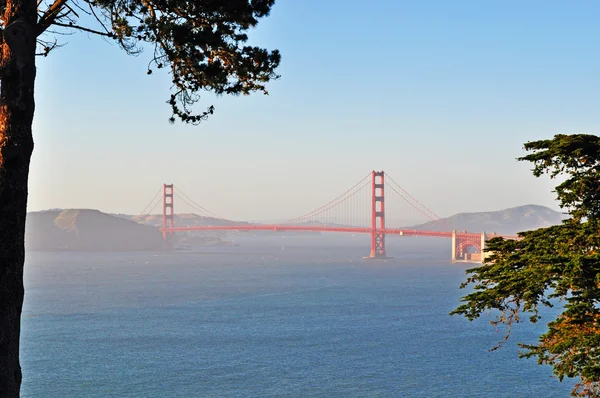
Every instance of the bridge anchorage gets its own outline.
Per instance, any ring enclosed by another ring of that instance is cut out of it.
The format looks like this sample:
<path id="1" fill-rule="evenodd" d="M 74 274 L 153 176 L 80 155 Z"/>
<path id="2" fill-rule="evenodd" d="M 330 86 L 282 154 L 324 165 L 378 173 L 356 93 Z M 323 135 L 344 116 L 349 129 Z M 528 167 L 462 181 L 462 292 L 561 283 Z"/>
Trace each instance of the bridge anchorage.
<path id="1" fill-rule="evenodd" d="M 163 184 L 162 195 L 163 214 L 161 230 L 166 247 L 173 247 L 175 232 L 210 231 L 227 231 L 320 232 L 357 234 L 370 234 L 370 254 L 364 259 L 373 260 L 381 260 L 390 259 L 386 251 L 386 235 L 433 237 L 451 239 L 451 262 L 482 262 L 486 256 L 484 251 L 487 239 L 497 235 L 452 230 L 448 227 L 446 231 L 434 230 L 420 230 L 401 228 L 389 228 L 386 224 L 386 209 L 391 199 L 399 198 L 410 205 L 432 221 L 442 223 L 448 223 L 412 196 L 383 171 L 372 171 L 346 192 L 325 205 L 301 216 L 282 223 L 267 225 L 236 222 L 222 218 L 209 211 L 191 199 L 172 184 Z M 175 226 L 174 200 L 176 196 L 201 214 L 212 218 L 211 225 Z M 158 206 L 159 190 L 149 206 L 157 199 L 154 206 Z M 516 239 L 517 237 L 503 236 L 508 239 Z"/>

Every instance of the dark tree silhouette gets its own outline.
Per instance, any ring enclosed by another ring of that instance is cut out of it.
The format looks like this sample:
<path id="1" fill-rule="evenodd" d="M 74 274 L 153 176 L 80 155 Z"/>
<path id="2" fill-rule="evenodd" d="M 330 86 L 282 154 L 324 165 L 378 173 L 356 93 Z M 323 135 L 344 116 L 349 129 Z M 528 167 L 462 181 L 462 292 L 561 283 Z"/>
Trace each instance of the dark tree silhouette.
<path id="1" fill-rule="evenodd" d="M 199 94 L 204 91 L 220 94 L 248 94 L 256 91 L 266 93 L 266 84 L 277 77 L 274 72 L 280 61 L 280 53 L 246 45 L 248 30 L 257 25 L 259 19 L 268 15 L 275 0 L 53 0 L 0 0 L 0 28 L 2 32 L 0 47 L 0 397 L 19 397 L 22 374 L 19 361 L 20 322 L 23 300 L 24 235 L 30 158 L 33 150 L 32 123 L 34 115 L 34 89 L 37 55 L 46 56 L 59 45 L 56 34 L 83 30 L 115 41 L 128 54 L 135 54 L 146 48 L 150 48 L 149 75 L 155 69 L 167 68 L 172 79 L 172 93 L 168 101 L 172 111 L 171 121 L 179 120 L 196 125 L 214 112 L 212 106 L 201 112 L 194 111 L 193 106 L 200 98 Z"/>

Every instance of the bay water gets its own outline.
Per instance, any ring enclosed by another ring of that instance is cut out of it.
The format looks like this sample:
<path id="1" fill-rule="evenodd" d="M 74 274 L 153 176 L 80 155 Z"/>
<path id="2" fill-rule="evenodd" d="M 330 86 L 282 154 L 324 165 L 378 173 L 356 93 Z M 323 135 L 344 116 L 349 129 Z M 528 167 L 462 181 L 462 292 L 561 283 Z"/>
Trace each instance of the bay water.
<path id="1" fill-rule="evenodd" d="M 498 351 L 488 351 L 503 337 L 490 324 L 487 315 L 472 323 L 459 316 L 448 316 L 466 292 L 458 288 L 471 264 L 451 264 L 448 239 L 388 237 L 388 253 L 395 258 L 383 261 L 362 260 L 369 250 L 368 236 L 324 236 L 232 237 L 239 246 L 206 248 L 168 253 L 28 253 L 26 263 L 26 295 L 22 326 L 22 397 L 568 397 L 573 381 L 559 382 L 547 367 L 537 365 L 535 359 L 519 359 L 517 342 L 534 343 L 549 318 L 545 317 L 539 325 L 517 324 L 508 343 Z"/>

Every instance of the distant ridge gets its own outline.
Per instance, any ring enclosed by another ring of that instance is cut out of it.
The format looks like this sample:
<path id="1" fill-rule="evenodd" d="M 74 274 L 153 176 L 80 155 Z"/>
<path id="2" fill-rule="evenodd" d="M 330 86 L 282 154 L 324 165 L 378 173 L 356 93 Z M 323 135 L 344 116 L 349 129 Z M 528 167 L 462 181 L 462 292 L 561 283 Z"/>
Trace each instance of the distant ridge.
<path id="1" fill-rule="evenodd" d="M 115 217 L 97 210 L 85 209 L 56 209 L 51 210 L 28 213 L 26 223 L 26 249 L 34 251 L 133 251 L 162 250 L 164 245 L 161 233 L 157 228 L 143 225 L 127 219 Z"/>
<path id="2" fill-rule="evenodd" d="M 265 223 L 257 223 L 242 221 L 233 221 L 204 216 L 192 213 L 181 213 L 174 216 L 174 223 L 176 227 L 214 226 L 229 226 L 234 225 L 238 226 L 253 225 L 260 225 Z M 135 221 L 145 225 L 150 225 L 161 229 L 163 220 L 162 215 L 158 214 L 138 216 L 125 215 L 119 214 L 112 214 L 116 217 L 120 217 Z M 234 231 L 198 231 L 191 234 L 202 236 L 219 236 L 221 237 L 239 233 Z M 281 234 L 281 232 L 265 231 L 253 231 L 252 234 L 257 235 L 264 235 Z M 293 235 L 298 234 L 302 235 L 315 234 L 320 234 L 317 232 L 288 232 L 284 235 Z M 296 225 L 303 225 L 301 224 L 293 224 Z"/>
<path id="3" fill-rule="evenodd" d="M 466 213 L 459 213 L 450 217 L 437 221 L 432 221 L 410 227 L 411 229 L 440 231 L 445 230 L 466 230 L 470 232 L 495 232 L 499 234 L 506 234 L 513 235 L 519 232 L 560 224 L 560 222 L 568 216 L 544 206 L 530 204 L 497 211 Z"/>
<path id="4" fill-rule="evenodd" d="M 142 217 L 120 214 L 108 214 L 89 209 L 54 209 L 28 213 L 26 228 L 26 250 L 51 251 L 131 251 L 160 250 L 165 249 L 161 234 L 157 227 L 162 226 L 162 215 L 151 215 Z M 494 232 L 501 234 L 513 235 L 519 232 L 558 224 L 568 216 L 543 206 L 535 205 L 526 205 L 497 211 L 468 213 L 460 213 L 441 220 L 412 226 L 406 229 L 424 229 L 437 231 L 464 230 L 471 232 Z M 209 231 L 205 233 L 187 234 L 178 234 L 178 241 L 185 244 L 207 246 L 231 245 L 217 238 L 231 233 L 231 231 Z M 190 214 L 175 215 L 175 224 L 179 226 L 210 225 L 239 225 L 250 224 L 245 222 L 235 222 Z M 266 230 L 263 234 L 273 234 Z"/>
<path id="5" fill-rule="evenodd" d="M 248 225 L 248 222 L 224 220 L 218 218 L 202 216 L 191 213 L 177 213 L 174 217 L 174 222 L 176 226 L 210 226 L 208 225 L 216 226 L 239 225 Z M 143 224 L 158 227 L 162 227 L 163 218 L 161 214 L 156 214 L 139 216 L 135 216 L 120 214 L 112 214 L 113 216 L 125 218 Z"/>

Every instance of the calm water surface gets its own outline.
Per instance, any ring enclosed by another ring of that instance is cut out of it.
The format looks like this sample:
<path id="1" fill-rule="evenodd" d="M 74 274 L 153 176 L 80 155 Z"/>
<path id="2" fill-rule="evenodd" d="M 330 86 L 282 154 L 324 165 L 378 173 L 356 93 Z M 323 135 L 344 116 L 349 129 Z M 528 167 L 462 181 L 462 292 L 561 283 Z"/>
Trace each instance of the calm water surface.
<path id="1" fill-rule="evenodd" d="M 516 342 L 534 342 L 541 326 L 521 325 L 503 350 L 487 352 L 500 337 L 489 324 L 489 317 L 475 322 L 447 315 L 457 304 L 466 265 L 449 263 L 449 241 L 414 238 L 388 239 L 388 251 L 397 258 L 383 262 L 362 261 L 368 247 L 368 237 L 307 237 L 257 237 L 235 238 L 240 247 L 204 249 L 200 251 L 171 253 L 28 253 L 26 273 L 26 295 L 22 337 L 23 397 L 452 397 L 567 397 L 572 385 L 554 380 L 548 367 L 537 366 L 535 360 L 518 359 Z"/>

